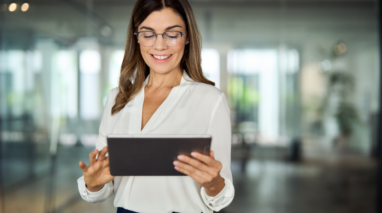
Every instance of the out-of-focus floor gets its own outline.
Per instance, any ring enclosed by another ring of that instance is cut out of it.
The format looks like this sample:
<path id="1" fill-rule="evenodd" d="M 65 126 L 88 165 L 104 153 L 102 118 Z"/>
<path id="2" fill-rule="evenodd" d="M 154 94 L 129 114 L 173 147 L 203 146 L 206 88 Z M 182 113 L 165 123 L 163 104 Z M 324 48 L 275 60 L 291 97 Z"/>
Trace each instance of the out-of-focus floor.
<path id="1" fill-rule="evenodd" d="M 366 169 L 339 169 L 328 166 L 318 167 L 316 162 L 306 163 L 297 165 L 271 161 L 258 162 L 250 160 L 246 174 L 235 173 L 234 180 L 235 187 L 237 191 L 234 202 L 223 212 L 238 213 L 245 212 L 264 213 L 361 213 L 371 213 L 375 212 L 376 201 L 375 192 L 375 174 L 374 170 Z"/>
<path id="2" fill-rule="evenodd" d="M 341 160 L 335 160 L 328 158 L 313 160 L 305 160 L 300 164 L 289 163 L 281 160 L 265 158 L 253 159 L 248 162 L 245 173 L 241 172 L 239 161 L 233 159 L 232 168 L 236 193 L 235 198 L 232 204 L 221 212 L 228 213 L 329 213 L 375 213 L 376 197 L 376 167 L 371 159 L 355 157 L 345 157 Z M 55 182 L 54 205 L 58 208 L 56 213 L 80 213 L 117 212 L 113 204 L 113 197 L 102 203 L 93 204 L 83 201 L 78 194 L 76 180 L 81 172 L 77 166 L 78 161 L 69 160 L 68 156 L 82 155 L 86 157 L 87 149 L 75 152 L 69 149 L 60 153 L 68 160 L 58 160 L 58 171 Z M 4 213 L 44 212 L 45 195 L 48 193 L 49 179 L 47 174 L 22 187 L 14 187 L 14 190 L 6 190 L 4 198 L 5 204 Z"/>

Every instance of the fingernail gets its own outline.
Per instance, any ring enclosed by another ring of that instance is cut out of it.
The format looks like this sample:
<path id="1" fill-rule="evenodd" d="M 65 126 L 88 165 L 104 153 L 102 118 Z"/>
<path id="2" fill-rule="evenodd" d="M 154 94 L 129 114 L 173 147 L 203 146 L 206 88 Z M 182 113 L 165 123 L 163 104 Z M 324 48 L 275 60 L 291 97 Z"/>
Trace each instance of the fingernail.
<path id="1" fill-rule="evenodd" d="M 179 160 L 184 160 L 184 156 L 180 155 L 178 157 Z"/>
<path id="2" fill-rule="evenodd" d="M 197 153 L 193 152 L 190 154 L 194 157 L 198 156 L 197 155 Z"/>
<path id="3" fill-rule="evenodd" d="M 174 168 L 177 170 L 179 170 L 179 168 L 175 166 Z"/>
<path id="4" fill-rule="evenodd" d="M 179 165 L 179 162 L 175 161 L 172 163 L 175 165 Z"/>

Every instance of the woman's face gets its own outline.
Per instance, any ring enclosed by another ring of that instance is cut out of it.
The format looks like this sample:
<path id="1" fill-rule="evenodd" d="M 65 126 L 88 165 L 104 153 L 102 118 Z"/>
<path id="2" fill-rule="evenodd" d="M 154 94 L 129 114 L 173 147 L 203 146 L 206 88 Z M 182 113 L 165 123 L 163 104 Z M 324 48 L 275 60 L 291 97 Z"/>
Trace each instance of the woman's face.
<path id="1" fill-rule="evenodd" d="M 152 71 L 163 74 L 168 73 L 173 71 L 177 71 L 181 70 L 180 65 L 181 60 L 183 56 L 187 38 L 186 34 L 181 37 L 179 45 L 175 46 L 168 46 L 164 41 L 162 35 L 157 35 L 157 38 L 153 46 L 149 47 L 143 46 L 141 42 L 140 49 L 143 58 L 146 63 L 150 68 L 150 71 Z M 180 16 L 170 8 L 166 8 L 159 11 L 155 11 L 150 14 L 141 24 L 138 28 L 138 32 L 147 31 L 153 32 L 161 34 L 167 31 L 177 31 L 181 32 L 186 33 L 186 27 L 184 22 Z"/>

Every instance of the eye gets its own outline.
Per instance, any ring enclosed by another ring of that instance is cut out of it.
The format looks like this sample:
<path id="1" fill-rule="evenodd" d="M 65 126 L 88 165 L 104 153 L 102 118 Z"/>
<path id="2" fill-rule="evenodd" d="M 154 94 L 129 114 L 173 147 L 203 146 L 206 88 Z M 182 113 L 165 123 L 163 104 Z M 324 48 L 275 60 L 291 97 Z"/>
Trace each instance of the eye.
<path id="1" fill-rule="evenodd" d="M 178 38 L 180 34 L 178 33 L 180 32 L 166 32 L 165 36 L 166 34 L 166 37 L 173 39 L 174 39 Z"/>
<path id="2" fill-rule="evenodd" d="M 142 34 L 143 38 L 148 39 L 154 38 L 155 36 L 156 35 L 152 32 L 143 32 Z"/>

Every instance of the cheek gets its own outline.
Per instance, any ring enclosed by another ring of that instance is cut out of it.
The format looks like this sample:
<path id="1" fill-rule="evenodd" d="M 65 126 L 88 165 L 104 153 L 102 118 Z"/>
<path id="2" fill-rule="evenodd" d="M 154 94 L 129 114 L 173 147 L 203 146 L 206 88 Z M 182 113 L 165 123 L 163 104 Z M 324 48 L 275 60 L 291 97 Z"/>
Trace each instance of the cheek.
<path id="1" fill-rule="evenodd" d="M 146 60 L 149 59 L 150 55 L 149 53 L 148 55 L 148 52 L 150 48 L 148 47 L 142 47 L 141 45 L 140 50 L 141 54 L 143 58 L 146 63 L 146 65 L 148 61 Z"/>
<path id="2" fill-rule="evenodd" d="M 181 47 L 175 47 L 174 52 L 178 53 L 177 54 L 177 58 L 181 58 L 180 59 L 183 57 L 185 48 L 184 46 L 179 46 Z"/>
<path id="3" fill-rule="evenodd" d="M 151 47 L 144 47 L 140 46 L 140 51 L 142 55 L 146 55 L 145 54 L 147 55 L 150 48 Z"/>

